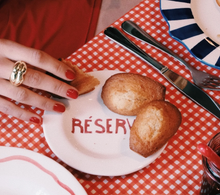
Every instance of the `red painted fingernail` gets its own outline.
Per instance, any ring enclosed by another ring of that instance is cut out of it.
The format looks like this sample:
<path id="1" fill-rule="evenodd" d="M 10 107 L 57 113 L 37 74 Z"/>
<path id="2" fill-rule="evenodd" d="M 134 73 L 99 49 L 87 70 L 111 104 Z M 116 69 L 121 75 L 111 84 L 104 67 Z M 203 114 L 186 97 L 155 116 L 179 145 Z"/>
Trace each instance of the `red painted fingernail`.
<path id="1" fill-rule="evenodd" d="M 41 120 L 39 118 L 35 117 L 32 117 L 28 120 L 31 122 L 39 124 L 41 123 Z"/>
<path id="2" fill-rule="evenodd" d="M 63 113 L 65 110 L 65 106 L 61 104 L 55 104 L 53 108 L 54 111 Z"/>
<path id="3" fill-rule="evenodd" d="M 69 70 L 67 70 L 66 73 L 66 77 L 69 79 L 73 80 L 75 77 L 75 73 L 73 71 Z"/>
<path id="4" fill-rule="evenodd" d="M 78 96 L 78 92 L 77 91 L 73 89 L 69 89 L 66 94 L 67 96 L 73 99 L 76 99 Z"/>

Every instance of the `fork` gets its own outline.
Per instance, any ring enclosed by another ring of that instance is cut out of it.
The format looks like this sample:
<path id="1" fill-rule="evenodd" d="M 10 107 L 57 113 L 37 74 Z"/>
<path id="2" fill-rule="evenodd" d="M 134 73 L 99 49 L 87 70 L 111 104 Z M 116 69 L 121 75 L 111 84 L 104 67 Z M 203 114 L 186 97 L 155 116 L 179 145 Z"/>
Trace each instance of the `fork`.
<path id="1" fill-rule="evenodd" d="M 186 66 L 190 71 L 192 76 L 193 81 L 198 87 L 211 90 L 220 90 L 220 78 L 218 77 L 207 73 L 196 69 L 192 66 L 190 65 L 180 57 L 162 44 L 156 40 L 152 37 L 145 31 L 139 26 L 135 23 L 131 21 L 124 21 L 121 26 L 124 31 L 130 35 L 138 39 L 150 44 L 164 52 L 175 58 L 180 62 Z"/>

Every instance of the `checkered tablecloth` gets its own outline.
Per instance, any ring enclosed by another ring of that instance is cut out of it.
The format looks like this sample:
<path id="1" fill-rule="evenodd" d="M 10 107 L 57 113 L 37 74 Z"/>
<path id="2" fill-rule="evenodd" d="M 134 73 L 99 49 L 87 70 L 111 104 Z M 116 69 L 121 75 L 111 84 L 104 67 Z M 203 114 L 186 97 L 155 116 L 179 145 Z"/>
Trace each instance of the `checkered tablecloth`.
<path id="1" fill-rule="evenodd" d="M 183 95 L 152 67 L 110 40 L 102 33 L 95 37 L 76 52 L 67 58 L 86 72 L 101 70 L 117 70 L 141 74 L 150 77 L 166 86 L 166 99 L 178 107 L 182 114 L 182 123 L 177 133 L 169 142 L 167 146 L 160 156 L 152 163 L 146 167 L 132 174 L 114 177 L 96 176 L 80 172 L 66 165 L 52 152 L 45 139 L 42 127 L 31 123 L 24 122 L 13 117 L 0 113 L 0 145 L 13 147 L 26 148 L 43 154 L 55 160 L 67 168 L 79 181 L 89 195 L 94 194 L 109 194 L 107 195 L 119 194 L 199 194 L 201 178 L 203 172 L 201 160 L 201 155 L 197 152 L 196 145 L 202 142 L 207 143 L 219 130 L 220 122 L 218 119 Z M 152 1 L 145 0 L 111 25 L 119 29 L 122 22 L 126 20 L 132 20 L 137 23 L 156 39 L 174 51 L 196 68 L 200 69 L 215 75 L 219 75 L 220 71 L 200 63 L 189 53 L 185 47 L 171 37 L 168 32 L 168 26 L 161 14 L 159 0 Z M 192 81 L 190 73 L 186 68 L 177 61 L 156 49 L 132 38 L 133 41 L 152 56 L 175 72 Z M 220 102 L 220 92 L 206 90 L 206 92 L 218 102 Z M 36 108 L 22 105 L 17 103 L 20 106 L 42 115 L 43 111 Z"/>

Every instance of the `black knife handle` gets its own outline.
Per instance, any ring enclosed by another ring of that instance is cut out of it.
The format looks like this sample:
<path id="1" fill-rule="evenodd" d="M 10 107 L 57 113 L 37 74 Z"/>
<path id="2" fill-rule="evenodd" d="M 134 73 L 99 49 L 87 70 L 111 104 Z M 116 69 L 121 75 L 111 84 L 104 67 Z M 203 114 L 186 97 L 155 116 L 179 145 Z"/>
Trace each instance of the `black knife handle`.
<path id="1" fill-rule="evenodd" d="M 113 27 L 108 27 L 104 32 L 104 34 L 112 40 L 114 41 L 139 57 L 143 60 L 145 61 L 156 68 L 157 69 L 161 71 L 165 66 L 160 63 L 153 58 L 145 52 L 135 44 L 121 32 L 117 29 Z"/>

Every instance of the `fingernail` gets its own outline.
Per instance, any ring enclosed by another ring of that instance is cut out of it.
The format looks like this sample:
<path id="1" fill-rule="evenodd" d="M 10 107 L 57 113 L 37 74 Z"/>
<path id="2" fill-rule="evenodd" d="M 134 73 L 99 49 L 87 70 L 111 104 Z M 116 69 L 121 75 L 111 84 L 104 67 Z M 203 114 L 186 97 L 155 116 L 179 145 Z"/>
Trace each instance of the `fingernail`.
<path id="1" fill-rule="evenodd" d="M 73 99 L 76 99 L 78 96 L 78 92 L 77 91 L 73 89 L 69 89 L 66 94 L 67 96 Z"/>
<path id="2" fill-rule="evenodd" d="M 53 108 L 54 111 L 63 113 L 65 110 L 65 106 L 61 104 L 55 104 Z"/>
<path id="3" fill-rule="evenodd" d="M 39 124 L 41 123 L 41 120 L 39 118 L 35 117 L 32 117 L 28 120 L 31 122 Z"/>
<path id="4" fill-rule="evenodd" d="M 69 70 L 67 70 L 66 73 L 66 77 L 69 79 L 73 80 L 75 77 L 75 73 L 73 71 Z"/>

